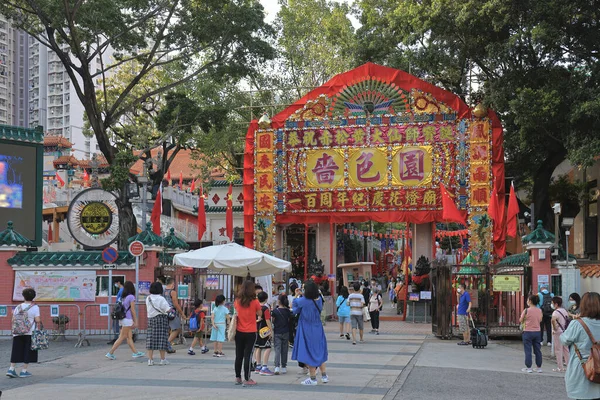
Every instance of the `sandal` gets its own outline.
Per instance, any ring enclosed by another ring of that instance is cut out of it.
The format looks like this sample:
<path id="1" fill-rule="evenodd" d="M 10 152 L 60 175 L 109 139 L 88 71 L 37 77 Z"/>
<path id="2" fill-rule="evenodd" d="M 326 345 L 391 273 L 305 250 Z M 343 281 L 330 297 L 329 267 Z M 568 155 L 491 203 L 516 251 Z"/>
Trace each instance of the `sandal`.
<path id="1" fill-rule="evenodd" d="M 464 346 L 469 344 L 468 342 L 460 341 L 462 342 L 458 342 L 457 345 Z"/>
<path id="2" fill-rule="evenodd" d="M 566 370 L 567 369 L 556 368 L 551 370 L 554 372 L 565 372 Z"/>

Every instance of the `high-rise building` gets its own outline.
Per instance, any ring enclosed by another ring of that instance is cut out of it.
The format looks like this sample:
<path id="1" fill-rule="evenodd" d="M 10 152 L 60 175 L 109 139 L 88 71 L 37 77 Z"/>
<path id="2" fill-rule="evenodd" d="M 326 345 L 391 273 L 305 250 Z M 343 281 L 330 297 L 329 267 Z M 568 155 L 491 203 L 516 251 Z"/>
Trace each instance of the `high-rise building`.
<path id="1" fill-rule="evenodd" d="M 27 81 L 27 35 L 23 32 L 14 28 L 10 22 L 4 17 L 0 15 L 0 124 L 23 126 L 28 126 L 27 99 L 28 94 Z"/>

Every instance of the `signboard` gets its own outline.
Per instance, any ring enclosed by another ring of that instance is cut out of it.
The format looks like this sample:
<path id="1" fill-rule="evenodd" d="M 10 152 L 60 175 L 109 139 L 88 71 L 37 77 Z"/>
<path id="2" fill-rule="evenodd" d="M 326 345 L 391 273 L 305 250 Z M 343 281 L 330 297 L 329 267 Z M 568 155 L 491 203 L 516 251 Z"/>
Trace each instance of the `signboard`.
<path id="1" fill-rule="evenodd" d="M 67 218 L 67 224 L 70 232 L 74 239 L 81 244 L 89 248 L 98 249 L 104 249 L 109 245 L 116 240 L 119 230 L 119 221 L 117 199 L 114 194 L 99 188 L 91 188 L 81 192 L 74 198 L 69 207 Z"/>
<path id="2" fill-rule="evenodd" d="M 505 275 L 494 275 L 493 278 L 493 291 L 504 292 L 521 292 L 521 276 Z"/>
<path id="3" fill-rule="evenodd" d="M 8 315 L 8 307 L 5 305 L 0 305 L 0 317 L 7 317 Z"/>
<path id="4" fill-rule="evenodd" d="M 148 296 L 150 293 L 149 289 L 150 291 L 151 282 L 149 281 L 139 281 L 138 284 L 138 294 L 141 296 Z"/>
<path id="5" fill-rule="evenodd" d="M 58 317 L 59 315 L 59 305 L 51 305 L 50 308 L 50 317 Z"/>
<path id="6" fill-rule="evenodd" d="M 177 290 L 179 300 L 180 299 L 186 300 L 189 299 L 189 286 L 186 284 L 182 284 L 184 285 L 178 285 Z"/>
<path id="7" fill-rule="evenodd" d="M 115 249 L 111 247 L 106 247 L 102 252 L 102 258 L 104 262 L 108 264 L 112 264 L 115 263 L 119 256 L 118 251 Z"/>
<path id="8" fill-rule="evenodd" d="M 144 244 L 140 241 L 133 241 L 129 246 L 129 251 L 132 256 L 137 257 L 142 256 L 145 250 L 145 248 Z"/>
<path id="9" fill-rule="evenodd" d="M 109 316 L 109 305 L 107 304 L 100 304 L 100 316 Z"/>
<path id="10" fill-rule="evenodd" d="M 432 292 L 430 291 L 422 291 L 421 290 L 420 295 L 421 300 L 431 300 L 432 296 Z"/>
<path id="11" fill-rule="evenodd" d="M 208 289 L 217 289 L 218 287 L 219 280 L 218 277 L 207 277 L 205 281 L 205 287 Z"/>
<path id="12" fill-rule="evenodd" d="M 409 301 L 419 301 L 419 293 L 409 293 Z"/>
<path id="13" fill-rule="evenodd" d="M 550 288 L 549 283 L 549 275 L 539 275 L 537 276 L 538 288 L 538 293 L 543 285 L 547 287 Z"/>
<path id="14" fill-rule="evenodd" d="M 96 283 L 96 272 L 87 270 L 81 271 L 62 271 L 15 271 L 15 281 L 13 293 L 13 300 L 18 301 L 23 301 L 22 292 L 24 288 L 31 287 L 36 291 L 36 301 L 40 302 L 47 301 L 95 301 Z"/>

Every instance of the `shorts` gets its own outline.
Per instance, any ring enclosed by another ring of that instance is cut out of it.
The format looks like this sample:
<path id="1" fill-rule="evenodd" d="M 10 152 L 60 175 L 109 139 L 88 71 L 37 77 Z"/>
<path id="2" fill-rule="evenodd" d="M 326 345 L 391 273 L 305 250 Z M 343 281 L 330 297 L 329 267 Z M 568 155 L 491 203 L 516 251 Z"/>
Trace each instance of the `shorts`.
<path id="1" fill-rule="evenodd" d="M 349 323 L 350 323 L 350 317 L 348 316 L 338 316 L 339 322 L 340 324 Z"/>
<path id="2" fill-rule="evenodd" d="M 132 327 L 133 325 L 133 319 L 130 319 L 126 318 L 119 321 L 119 325 L 122 327 Z"/>
<path id="3" fill-rule="evenodd" d="M 458 319 L 459 331 L 461 333 L 467 332 L 468 328 L 468 320 L 467 315 L 458 315 Z"/>
<path id="4" fill-rule="evenodd" d="M 203 339 L 203 336 L 204 332 L 200 330 L 193 332 L 193 336 L 199 339 Z"/>
<path id="5" fill-rule="evenodd" d="M 255 348 L 268 349 L 269 349 L 273 346 L 269 337 L 265 338 L 260 338 L 260 336 L 258 334 L 257 337 L 256 341 L 254 345 Z"/>
<path id="6" fill-rule="evenodd" d="M 350 317 L 352 329 L 355 329 L 364 330 L 364 325 L 363 316 L 362 314 L 360 315 L 351 315 Z"/>
<path id="7" fill-rule="evenodd" d="M 181 319 L 179 315 L 174 318 L 174 319 L 169 321 L 169 327 L 172 331 L 181 329 Z"/>

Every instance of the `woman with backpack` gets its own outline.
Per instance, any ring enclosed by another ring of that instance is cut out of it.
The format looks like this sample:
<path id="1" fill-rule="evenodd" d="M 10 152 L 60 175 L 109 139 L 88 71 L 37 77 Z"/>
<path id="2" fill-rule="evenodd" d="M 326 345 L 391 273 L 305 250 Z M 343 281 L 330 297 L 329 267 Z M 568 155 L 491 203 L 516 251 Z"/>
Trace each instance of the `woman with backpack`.
<path id="1" fill-rule="evenodd" d="M 165 365 L 169 364 L 165 356 L 168 345 L 169 326 L 168 322 L 167 313 L 170 307 L 163 296 L 163 288 L 161 282 L 153 282 L 150 287 L 150 294 L 146 299 L 146 305 L 148 321 L 148 327 L 146 337 L 146 347 L 148 355 L 148 366 L 154 366 L 153 356 L 154 350 L 159 350 L 160 354 L 160 365 Z"/>
<path id="2" fill-rule="evenodd" d="M 595 399 L 600 398 L 600 384 L 592 382 L 586 377 L 581 361 L 586 360 L 590 357 L 592 345 L 592 339 L 590 333 L 596 341 L 600 336 L 600 294 L 593 292 L 589 292 L 583 295 L 580 305 L 580 318 L 571 322 L 565 332 L 560 336 L 560 340 L 563 345 L 570 347 L 570 357 L 565 376 L 566 391 L 569 398 L 578 399 Z M 597 366 L 600 360 L 594 356 L 594 361 Z M 587 327 L 589 333 L 585 332 Z"/>
<path id="3" fill-rule="evenodd" d="M 349 296 L 349 292 L 347 286 L 343 286 L 340 290 L 340 294 L 336 301 L 337 313 L 339 321 L 340 327 L 340 338 L 346 337 L 347 340 L 350 340 L 350 307 L 348 304 L 347 300 Z"/>
<path id="4" fill-rule="evenodd" d="M 114 353 L 122 343 L 122 342 L 126 340 L 132 352 L 132 358 L 139 358 L 147 355 L 143 352 L 138 352 L 135 347 L 133 339 L 133 329 L 137 328 L 138 324 L 138 321 L 135 304 L 136 299 L 135 296 L 135 287 L 132 281 L 126 281 L 124 285 L 123 298 L 122 303 L 121 303 L 125 310 L 125 317 L 119 321 L 121 328 L 119 337 L 105 357 L 111 360 L 116 360 Z"/>
<path id="5" fill-rule="evenodd" d="M 383 305 L 382 297 L 378 288 L 373 288 L 369 299 L 368 308 L 371 319 L 372 331 L 370 332 L 379 335 L 379 318 L 380 310 L 382 309 Z"/>
<path id="6" fill-rule="evenodd" d="M 551 321 L 552 325 L 552 331 L 555 354 L 557 361 L 557 368 L 553 369 L 553 372 L 562 372 L 566 371 L 566 366 L 568 365 L 569 351 L 568 346 L 563 346 L 560 340 L 560 336 L 567 328 L 569 324 L 569 319 L 567 311 L 562 306 L 563 302 L 561 297 L 555 296 L 552 300 L 552 306 L 553 312 Z"/>
<path id="7" fill-rule="evenodd" d="M 10 366 L 6 374 L 10 378 L 25 378 L 33 375 L 27 371 L 29 363 L 38 363 L 38 350 L 31 350 L 31 338 L 33 332 L 41 322 L 40 311 L 39 307 L 32 303 L 37 294 L 33 288 L 27 288 L 22 291 L 24 302 L 16 307 L 13 311 L 12 326 L 13 339 Z M 15 368 L 17 363 L 23 363 L 21 371 L 17 376 Z"/>

